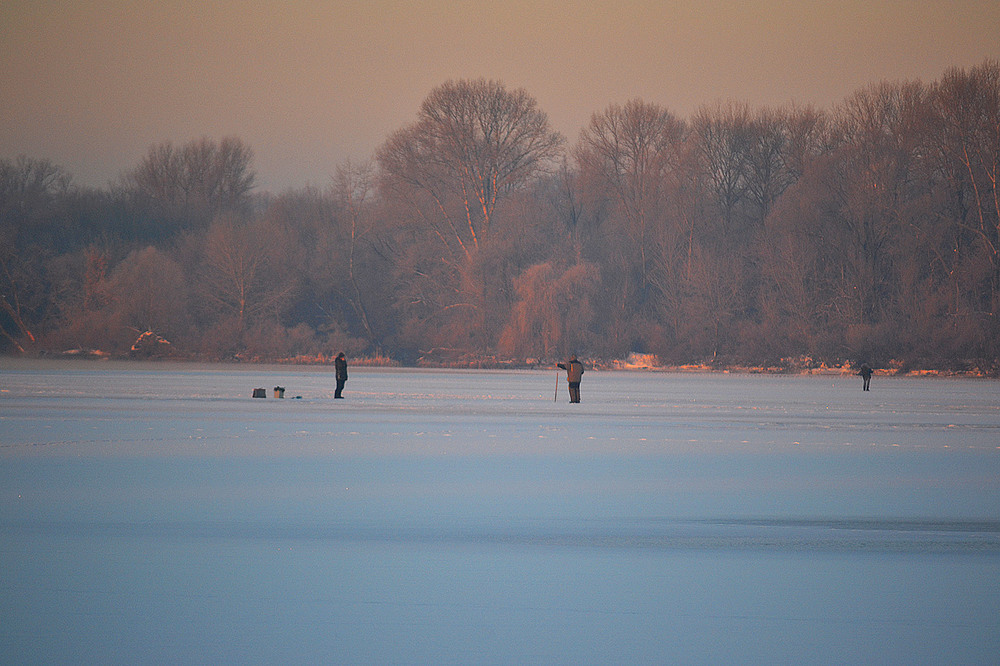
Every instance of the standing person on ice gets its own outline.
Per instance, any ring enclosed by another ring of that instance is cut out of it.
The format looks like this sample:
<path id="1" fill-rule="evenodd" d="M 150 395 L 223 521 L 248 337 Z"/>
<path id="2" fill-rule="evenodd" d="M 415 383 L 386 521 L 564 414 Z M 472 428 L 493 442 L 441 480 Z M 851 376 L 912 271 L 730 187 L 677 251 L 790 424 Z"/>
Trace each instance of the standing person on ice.
<path id="1" fill-rule="evenodd" d="M 861 365 L 860 370 L 856 374 L 862 377 L 863 381 L 863 391 L 869 391 L 870 381 L 873 374 L 873 369 L 867 364 L 865 363 Z"/>
<path id="2" fill-rule="evenodd" d="M 346 359 L 344 353 L 340 352 L 335 360 L 336 386 L 335 395 L 335 399 L 343 399 L 342 392 L 348 378 L 347 365 Z"/>
<path id="3" fill-rule="evenodd" d="M 567 376 L 570 399 L 571 403 L 580 403 L 580 385 L 584 368 L 583 364 L 578 360 L 576 354 L 571 354 L 569 361 L 565 364 L 561 363 L 556 364 L 558 367 L 567 371 Z"/>

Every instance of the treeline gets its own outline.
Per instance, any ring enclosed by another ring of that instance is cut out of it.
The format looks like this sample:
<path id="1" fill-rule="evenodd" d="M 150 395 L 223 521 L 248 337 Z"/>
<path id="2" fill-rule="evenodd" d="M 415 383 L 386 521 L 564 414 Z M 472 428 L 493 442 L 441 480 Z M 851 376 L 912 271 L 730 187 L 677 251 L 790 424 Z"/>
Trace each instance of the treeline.
<path id="1" fill-rule="evenodd" d="M 555 132 L 531 95 L 493 81 L 452 81 L 430 92 L 413 123 L 391 134 L 369 162 L 343 164 L 323 188 L 257 192 L 252 149 L 236 138 L 154 146 L 119 182 L 102 189 L 75 187 L 68 172 L 46 160 L 23 157 L 0 160 L 0 351 L 26 354 L 97 349 L 116 355 L 168 354 L 189 358 L 266 360 L 330 356 L 337 351 L 414 363 L 473 363 L 555 359 L 571 350 L 590 358 L 617 359 L 631 352 L 656 354 L 662 362 L 782 366 L 806 360 L 998 372 L 1000 353 L 1000 64 L 988 60 L 977 68 L 947 70 L 937 82 L 877 83 L 858 91 L 831 110 L 808 107 L 754 108 L 736 102 L 708 105 L 686 120 L 657 105 L 637 99 L 596 112 L 573 144 Z"/>

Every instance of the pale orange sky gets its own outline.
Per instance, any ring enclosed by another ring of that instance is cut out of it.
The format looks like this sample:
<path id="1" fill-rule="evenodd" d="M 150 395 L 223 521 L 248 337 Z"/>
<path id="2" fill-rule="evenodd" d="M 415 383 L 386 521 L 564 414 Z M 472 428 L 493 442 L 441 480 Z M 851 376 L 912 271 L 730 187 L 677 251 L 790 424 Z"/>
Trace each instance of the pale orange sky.
<path id="1" fill-rule="evenodd" d="M 68 169 L 79 184 L 103 186 L 137 164 L 151 145 L 169 140 L 178 145 L 199 137 L 239 136 L 255 150 L 260 188 L 274 192 L 309 184 L 325 186 L 339 163 L 369 159 L 388 134 L 414 120 L 420 103 L 432 88 L 450 79 L 483 77 L 502 80 L 510 88 L 524 87 L 572 144 L 593 113 L 635 97 L 662 105 L 685 119 L 703 105 L 729 98 L 756 106 L 795 103 L 830 108 L 857 89 L 880 80 L 935 80 L 950 66 L 970 67 L 1000 56 L 1000 3 L 995 0 L 876 0 L 723 2 L 717 0 L 548 2 L 544 0 L 468 1 L 173 0 L 166 2 L 96 0 L 2 0 L 0 10 L 0 159 L 22 155 L 50 159 Z"/>

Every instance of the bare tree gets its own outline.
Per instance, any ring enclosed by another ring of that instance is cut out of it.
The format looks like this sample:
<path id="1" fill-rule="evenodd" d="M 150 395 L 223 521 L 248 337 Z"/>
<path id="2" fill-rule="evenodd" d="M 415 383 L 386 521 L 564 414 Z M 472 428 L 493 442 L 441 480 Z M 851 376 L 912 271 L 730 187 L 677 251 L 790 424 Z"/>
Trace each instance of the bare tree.
<path id="1" fill-rule="evenodd" d="M 2 289 L 0 293 L 0 333 L 19 353 L 25 353 L 25 344 L 31 344 L 35 343 L 35 337 L 26 321 L 26 309 L 22 302 L 23 280 L 19 274 L 27 267 L 11 265 L 22 263 L 18 257 L 6 251 L 0 242 L 0 285 Z"/>
<path id="2" fill-rule="evenodd" d="M 107 284 L 108 301 L 105 310 L 109 319 L 133 332 L 133 338 L 148 331 L 172 341 L 190 332 L 190 320 L 185 276 L 180 266 L 161 251 L 150 246 L 132 253 L 116 267 Z"/>
<path id="3" fill-rule="evenodd" d="M 836 306 L 847 321 L 871 325 L 877 323 L 893 307 L 895 303 L 897 244 L 903 225 L 902 216 L 909 198 L 916 158 L 922 146 L 919 124 L 926 101 L 926 89 L 918 82 L 883 83 L 860 90 L 848 98 L 840 109 L 836 118 L 845 142 L 829 165 L 833 168 L 826 173 L 831 215 L 828 242 L 837 249 L 837 256 L 830 258 L 842 270 Z"/>
<path id="4" fill-rule="evenodd" d="M 373 224 L 369 208 L 365 205 L 373 191 L 375 173 L 373 164 L 369 162 L 356 165 L 349 161 L 338 167 L 333 180 L 333 187 L 335 195 L 347 210 L 350 227 L 348 246 L 347 273 L 351 293 L 348 299 L 360 320 L 369 339 L 379 347 L 380 341 L 373 328 L 369 316 L 365 298 L 359 283 L 356 261 L 358 253 L 358 245 L 362 238 L 370 232 Z"/>
<path id="5" fill-rule="evenodd" d="M 956 68 L 948 70 L 933 90 L 932 99 L 941 127 L 939 148 L 942 158 L 942 168 L 952 179 L 954 190 L 959 195 L 957 225 L 975 236 L 993 267 L 989 301 L 997 300 L 1000 289 L 1000 62 L 987 61 L 968 71 Z"/>
<path id="6" fill-rule="evenodd" d="M 792 183 L 797 182 L 805 173 L 809 164 L 814 160 L 831 151 L 834 147 L 834 141 L 831 135 L 829 115 L 825 112 L 810 106 L 801 107 L 794 105 L 783 114 L 788 137 L 787 154 L 785 160 L 785 165 Z"/>
<path id="7" fill-rule="evenodd" d="M 205 138 L 190 142 L 177 149 L 170 141 L 151 147 L 141 163 L 127 175 L 127 180 L 137 191 L 162 205 L 202 207 L 211 213 L 237 208 L 244 203 L 255 184 L 256 174 L 252 167 L 253 151 L 237 137 L 227 137 L 218 142 Z"/>
<path id="8" fill-rule="evenodd" d="M 519 299 L 501 336 L 500 346 L 505 352 L 550 359 L 566 353 L 586 340 L 594 313 L 593 302 L 596 298 L 595 287 L 599 281 L 599 270 L 595 265 L 585 262 L 573 264 L 564 270 L 550 261 L 529 268 L 515 280 L 515 288 Z"/>
<path id="9" fill-rule="evenodd" d="M 247 325 L 271 310 L 275 310 L 287 291 L 283 281 L 275 279 L 268 261 L 267 238 L 229 214 L 217 219 L 209 230 L 205 240 L 203 261 L 199 284 L 199 292 L 210 318 L 231 321 L 231 330 L 240 336 L 245 332 Z"/>
<path id="10" fill-rule="evenodd" d="M 666 182 L 678 165 L 685 128 L 683 122 L 661 107 L 634 99 L 623 105 L 611 105 L 602 113 L 593 116 L 588 127 L 582 131 L 576 155 L 582 169 L 594 172 L 614 194 L 622 215 L 639 251 L 639 269 L 641 284 L 645 286 L 648 274 L 647 239 L 650 224 L 664 222 L 654 218 L 665 194 Z"/>
<path id="11" fill-rule="evenodd" d="M 760 228 L 777 199 L 793 181 L 794 173 L 789 166 L 790 158 L 790 141 L 788 119 L 782 111 L 766 108 L 758 111 L 752 116 L 747 157 L 747 198 L 753 205 L 756 215 L 755 223 Z"/>
<path id="12" fill-rule="evenodd" d="M 69 189 L 71 178 L 68 173 L 48 160 L 31 158 L 21 155 L 14 160 L 0 159 L 0 226 L 13 226 L 29 222 L 31 218 L 45 212 L 51 205 L 57 195 L 65 193 Z"/>
<path id="13" fill-rule="evenodd" d="M 703 107 L 692 119 L 692 136 L 697 176 L 703 179 L 721 215 L 723 239 L 735 230 L 736 216 L 740 205 L 745 201 L 749 187 L 750 155 L 754 142 L 751 111 L 747 105 L 730 102 L 726 104 L 720 103 L 712 107 Z"/>
<path id="14" fill-rule="evenodd" d="M 47 300 L 46 287 L 42 278 L 41 258 L 51 253 L 53 248 L 45 247 L 47 239 L 39 235 L 40 227 L 53 221 L 57 200 L 69 190 L 71 178 L 62 168 L 45 159 L 34 159 L 22 155 L 13 160 L 0 159 L 0 335 L 17 351 L 23 353 L 26 346 L 35 344 L 35 317 L 43 308 L 42 304 Z"/>
<path id="15" fill-rule="evenodd" d="M 377 153 L 377 159 L 390 190 L 408 200 L 420 216 L 449 247 L 467 258 L 487 239 L 496 209 L 505 194 L 521 186 L 557 157 L 563 138 L 550 129 L 547 115 L 537 108 L 536 101 L 522 89 L 508 91 L 502 83 L 480 79 L 475 81 L 450 81 L 433 90 L 423 102 L 416 122 L 392 135 Z"/>
<path id="16" fill-rule="evenodd" d="M 488 345 L 487 309 L 491 300 L 490 286 L 481 273 L 482 250 L 489 244 L 503 201 L 556 163 L 564 139 L 550 128 L 547 116 L 524 89 L 508 90 L 502 83 L 481 79 L 473 81 L 450 81 L 433 90 L 424 101 L 415 122 L 393 134 L 377 153 L 384 203 L 399 214 L 391 230 L 396 239 L 397 296 L 404 314 L 405 336 L 424 330 L 438 347 L 465 348 L 472 344 Z"/>

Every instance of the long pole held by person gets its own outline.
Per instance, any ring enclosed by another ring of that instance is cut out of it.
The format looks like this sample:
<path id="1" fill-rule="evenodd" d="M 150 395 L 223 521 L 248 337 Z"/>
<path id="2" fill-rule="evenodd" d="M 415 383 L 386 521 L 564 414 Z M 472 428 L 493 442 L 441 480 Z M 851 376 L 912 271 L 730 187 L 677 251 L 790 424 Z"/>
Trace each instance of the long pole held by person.
<path id="1" fill-rule="evenodd" d="M 554 402 L 557 402 L 558 398 L 559 387 L 559 383 L 560 375 L 558 365 L 556 369 L 555 381 L 555 385 Z"/>

